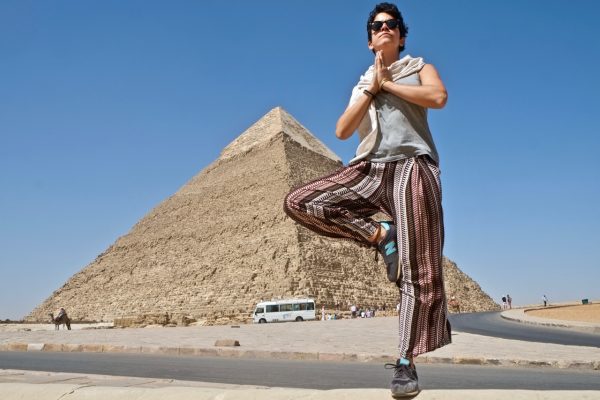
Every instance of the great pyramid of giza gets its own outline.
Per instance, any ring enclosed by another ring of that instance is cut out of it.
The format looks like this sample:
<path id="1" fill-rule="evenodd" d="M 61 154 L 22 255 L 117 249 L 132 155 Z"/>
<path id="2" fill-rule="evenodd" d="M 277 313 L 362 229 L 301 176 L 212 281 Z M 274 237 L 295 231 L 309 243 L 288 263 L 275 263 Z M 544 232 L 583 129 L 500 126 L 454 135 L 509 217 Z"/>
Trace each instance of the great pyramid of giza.
<path id="1" fill-rule="evenodd" d="M 284 110 L 278 107 L 270 111 L 223 150 L 219 158 L 150 212 L 92 262 L 72 277 L 25 318 L 30 321 L 46 320 L 49 312 L 65 306 L 73 320 L 104 321 L 150 315 L 165 315 L 172 321 L 191 318 L 208 323 L 247 322 L 256 302 L 273 298 L 309 296 L 329 308 L 346 309 L 349 302 L 372 307 L 394 307 L 398 298 L 397 288 L 386 280 L 381 262 L 374 262 L 374 252 L 349 242 L 320 237 L 299 226 L 286 216 L 282 207 L 284 196 L 296 185 L 339 168 L 342 164 L 338 157 Z M 470 294 L 481 309 L 492 309 L 498 306 L 478 287 Z M 463 298 L 463 305 L 472 302 Z M 447 268 L 457 268 L 447 263 Z M 457 281 L 455 287 L 464 285 Z"/>

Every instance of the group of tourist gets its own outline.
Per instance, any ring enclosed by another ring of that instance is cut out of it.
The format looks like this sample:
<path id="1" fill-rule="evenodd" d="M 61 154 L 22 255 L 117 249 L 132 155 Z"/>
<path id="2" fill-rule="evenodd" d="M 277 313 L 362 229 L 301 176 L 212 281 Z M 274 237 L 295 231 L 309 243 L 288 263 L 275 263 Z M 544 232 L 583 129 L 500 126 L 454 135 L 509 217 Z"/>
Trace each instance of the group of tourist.
<path id="1" fill-rule="evenodd" d="M 350 311 L 350 316 L 352 319 L 359 318 L 370 318 L 375 317 L 377 312 L 381 311 L 385 311 L 385 307 L 372 308 L 368 307 L 363 309 L 359 306 L 352 304 L 349 309 Z M 332 313 L 326 312 L 324 304 L 321 308 L 321 313 L 320 320 L 324 321 L 327 320 L 335 320 L 344 318 L 342 314 L 338 311 Z"/>
<path id="2" fill-rule="evenodd" d="M 376 311 L 385 311 L 385 306 L 376 309 L 367 307 L 368 308 L 363 309 L 359 306 L 352 304 L 350 307 L 351 314 L 351 318 L 358 318 L 356 317 L 365 318 L 370 318 L 375 317 L 376 313 Z"/>

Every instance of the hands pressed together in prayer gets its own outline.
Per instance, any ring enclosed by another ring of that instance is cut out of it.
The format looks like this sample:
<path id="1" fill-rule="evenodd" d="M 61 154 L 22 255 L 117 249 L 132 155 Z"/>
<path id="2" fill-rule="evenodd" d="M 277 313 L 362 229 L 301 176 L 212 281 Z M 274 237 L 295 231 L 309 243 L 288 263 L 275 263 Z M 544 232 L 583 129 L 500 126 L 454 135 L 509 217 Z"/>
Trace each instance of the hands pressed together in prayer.
<path id="1" fill-rule="evenodd" d="M 375 94 L 381 90 L 384 82 L 388 81 L 393 82 L 391 73 L 385 64 L 383 60 L 383 55 L 382 51 L 377 51 L 375 55 L 374 70 L 374 75 L 371 84 L 368 89 L 371 93 Z"/>

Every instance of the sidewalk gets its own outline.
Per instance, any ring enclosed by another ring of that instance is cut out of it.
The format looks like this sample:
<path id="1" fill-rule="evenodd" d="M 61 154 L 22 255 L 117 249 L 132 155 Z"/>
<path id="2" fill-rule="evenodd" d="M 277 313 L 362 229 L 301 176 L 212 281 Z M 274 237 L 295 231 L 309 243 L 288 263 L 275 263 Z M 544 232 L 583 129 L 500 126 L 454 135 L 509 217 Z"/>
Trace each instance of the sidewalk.
<path id="1" fill-rule="evenodd" d="M 98 329 L 86 329 L 67 331 L 24 331 L 0 332 L 0 351 L 58 351 L 150 353 L 172 355 L 211 356 L 254 358 L 276 358 L 333 361 L 383 363 L 393 361 L 396 347 L 397 317 L 378 317 L 367 319 L 343 320 L 257 325 L 158 328 Z M 386 399 L 391 398 L 387 389 L 317 390 L 255 387 L 150 379 L 0 370 L 0 394 L 2 399 L 57 399 L 63 397 L 70 399 L 234 399 Z M 416 359 L 416 363 L 443 363 L 585 369 L 600 370 L 600 348 L 515 341 L 453 331 L 453 343 Z M 585 391 L 459 390 L 427 390 L 419 395 L 417 399 L 495 399 L 509 396 L 513 399 L 600 399 L 600 391 Z M 503 317 L 531 319 L 521 310 L 510 310 L 503 313 Z M 239 341 L 240 347 L 217 347 L 214 342 L 227 339 Z M 526 321 L 530 323 L 545 322 L 536 320 Z"/>
<path id="2" fill-rule="evenodd" d="M 111 377 L 110 376 L 4 370 L 0 372 L 0 394 L 3 400 L 20 400 L 24 399 L 47 400 L 65 399 L 72 400 L 168 400 L 172 399 L 183 400 L 229 400 L 238 399 L 283 400 L 371 400 L 392 399 L 388 389 L 351 389 L 319 390 L 258 387 L 158 379 Z M 600 400 L 600 391 L 551 391 L 529 390 L 425 390 L 415 397 L 419 400 L 492 400 L 509 398 L 513 400 Z"/>

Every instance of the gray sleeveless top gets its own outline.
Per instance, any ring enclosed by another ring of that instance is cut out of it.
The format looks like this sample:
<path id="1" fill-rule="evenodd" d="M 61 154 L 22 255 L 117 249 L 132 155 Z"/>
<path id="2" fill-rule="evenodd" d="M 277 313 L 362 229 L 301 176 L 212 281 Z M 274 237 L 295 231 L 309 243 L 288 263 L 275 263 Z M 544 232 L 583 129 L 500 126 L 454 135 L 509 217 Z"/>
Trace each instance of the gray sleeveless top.
<path id="1" fill-rule="evenodd" d="M 428 155 L 439 165 L 439 158 L 429 127 L 427 119 L 427 108 L 411 103 L 387 92 L 380 91 L 374 99 L 376 108 L 379 127 L 379 134 L 375 145 L 366 159 L 373 162 L 390 162 L 422 155 Z M 405 85 L 421 85 L 419 73 L 414 74 L 395 80 L 395 83 Z"/>

